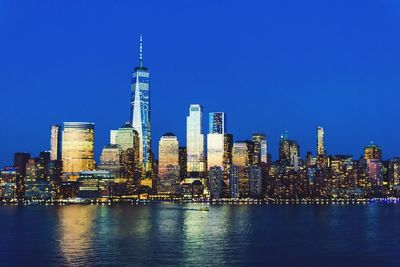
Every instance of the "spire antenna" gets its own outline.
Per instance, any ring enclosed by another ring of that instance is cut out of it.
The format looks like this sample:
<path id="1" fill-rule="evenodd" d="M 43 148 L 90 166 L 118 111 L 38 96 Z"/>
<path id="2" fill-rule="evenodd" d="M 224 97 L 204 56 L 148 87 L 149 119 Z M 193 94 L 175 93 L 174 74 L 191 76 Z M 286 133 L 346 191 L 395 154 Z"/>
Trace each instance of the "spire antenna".
<path id="1" fill-rule="evenodd" d="M 144 66 L 143 65 L 143 41 L 142 34 L 140 34 L 140 67 Z"/>

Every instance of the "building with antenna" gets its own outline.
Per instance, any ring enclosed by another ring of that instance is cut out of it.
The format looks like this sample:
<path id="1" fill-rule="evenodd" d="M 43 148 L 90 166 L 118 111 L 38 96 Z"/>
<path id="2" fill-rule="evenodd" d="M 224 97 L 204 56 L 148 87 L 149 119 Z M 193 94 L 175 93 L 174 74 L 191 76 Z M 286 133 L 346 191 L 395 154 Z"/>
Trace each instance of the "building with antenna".
<path id="1" fill-rule="evenodd" d="M 143 66 L 143 39 L 141 34 L 140 37 L 140 45 L 139 66 L 135 68 L 132 76 L 131 95 L 131 117 L 132 127 L 138 132 L 141 145 L 140 146 L 140 160 L 143 166 L 146 166 L 149 160 L 151 152 L 151 122 L 150 93 L 149 72 L 147 68 Z"/>

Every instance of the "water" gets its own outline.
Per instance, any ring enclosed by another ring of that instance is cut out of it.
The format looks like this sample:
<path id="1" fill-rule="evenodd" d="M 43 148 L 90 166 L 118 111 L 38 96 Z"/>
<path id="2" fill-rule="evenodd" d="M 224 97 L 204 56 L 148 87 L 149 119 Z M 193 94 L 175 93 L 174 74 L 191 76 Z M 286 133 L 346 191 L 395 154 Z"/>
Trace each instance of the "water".
<path id="1" fill-rule="evenodd" d="M 95 265 L 112 266 L 152 266 L 156 265 L 235 266 L 255 265 L 272 266 L 400 266 L 400 205 L 379 204 L 363 205 L 231 205 L 211 206 L 209 213 L 196 210 L 201 206 L 196 204 L 154 204 L 141 206 L 126 206 L 122 205 L 106 206 L 0 206 L 0 266 L 43 266 L 66 265 L 91 266 Z"/>

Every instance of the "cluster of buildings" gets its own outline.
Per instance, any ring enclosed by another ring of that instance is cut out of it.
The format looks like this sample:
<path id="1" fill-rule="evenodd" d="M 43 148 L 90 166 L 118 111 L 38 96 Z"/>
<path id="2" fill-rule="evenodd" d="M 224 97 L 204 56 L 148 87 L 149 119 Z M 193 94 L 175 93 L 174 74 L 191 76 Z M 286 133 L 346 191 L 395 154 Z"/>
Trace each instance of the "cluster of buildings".
<path id="1" fill-rule="evenodd" d="M 50 134 L 50 150 L 42 152 L 35 158 L 28 153 L 14 153 L 14 166 L 5 166 L 0 173 L 0 199 L 4 201 L 84 199 L 99 199 L 128 200 L 142 197 L 161 200 L 194 199 L 313 199 L 342 199 L 376 197 L 399 196 L 400 184 L 400 158 L 383 161 L 381 148 L 373 143 L 365 147 L 364 155 L 357 160 L 348 155 L 327 155 L 325 148 L 325 133 L 322 127 L 316 128 L 316 153 L 307 152 L 307 156 L 302 159 L 299 144 L 294 140 L 290 139 L 287 132 L 282 134 L 279 144 L 279 159 L 273 162 L 268 151 L 268 140 L 264 133 L 254 133 L 249 140 L 237 141 L 226 129 L 227 118 L 225 112 L 214 112 L 209 114 L 208 134 L 203 134 L 203 110 L 201 105 L 190 105 L 187 121 L 187 136 L 186 146 L 180 143 L 176 135 L 172 133 L 166 133 L 158 141 L 158 157 L 154 156 L 151 144 L 151 122 L 149 70 L 143 66 L 141 37 L 140 48 L 140 65 L 135 68 L 132 76 L 131 99 L 131 119 L 119 128 L 110 131 L 110 141 L 102 150 L 99 163 L 95 161 L 94 152 L 95 124 L 87 122 L 64 122 L 63 126 L 52 124 Z"/>

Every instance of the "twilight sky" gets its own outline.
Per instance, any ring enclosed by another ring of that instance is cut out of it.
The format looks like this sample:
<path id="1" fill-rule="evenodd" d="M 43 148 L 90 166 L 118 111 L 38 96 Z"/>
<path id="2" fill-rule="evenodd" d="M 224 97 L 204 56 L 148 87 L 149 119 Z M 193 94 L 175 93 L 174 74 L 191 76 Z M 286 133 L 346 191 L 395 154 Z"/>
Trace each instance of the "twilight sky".
<path id="1" fill-rule="evenodd" d="M 270 151 L 276 160 L 280 133 L 287 128 L 290 138 L 300 141 L 302 155 L 309 150 L 315 151 L 315 128 L 318 123 L 325 128 L 328 154 L 350 154 L 359 157 L 364 146 L 372 140 L 382 146 L 385 159 L 400 154 L 400 33 L 400 2 L 396 0 L 337 0 L 333 1 L 291 0 L 270 1 L 260 0 L 210 0 L 206 1 L 166 0 L 88 0 L 84 1 L 54 0 L 29 1 L 0 0 L 0 119 L 0 165 L 11 164 L 13 152 L 26 151 L 36 155 L 39 151 L 49 149 L 50 124 L 68 121 L 90 121 L 96 123 L 96 159 L 109 138 L 109 130 L 118 127 L 129 119 L 130 87 L 131 72 L 138 63 L 139 34 L 144 33 L 144 64 L 151 70 L 153 148 L 157 147 L 160 136 L 167 131 L 176 133 L 181 143 L 186 144 L 186 118 L 190 103 L 201 103 L 204 108 L 204 131 L 208 131 L 206 120 L 209 111 L 225 111 L 228 116 L 228 130 L 239 140 L 250 138 L 252 132 L 264 132 L 269 136 Z"/>

